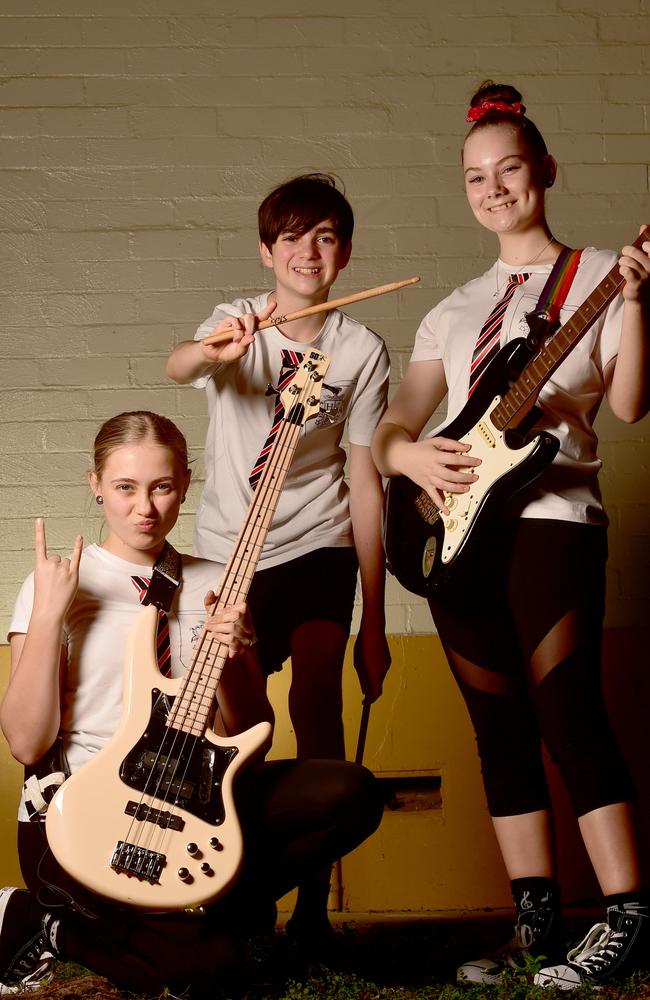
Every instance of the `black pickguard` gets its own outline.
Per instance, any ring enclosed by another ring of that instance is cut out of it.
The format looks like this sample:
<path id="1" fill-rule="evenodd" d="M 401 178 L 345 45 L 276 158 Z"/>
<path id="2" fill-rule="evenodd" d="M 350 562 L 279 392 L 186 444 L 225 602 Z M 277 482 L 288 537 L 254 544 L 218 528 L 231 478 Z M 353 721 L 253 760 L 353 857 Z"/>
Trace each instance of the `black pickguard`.
<path id="1" fill-rule="evenodd" d="M 239 752 L 236 746 L 224 748 L 216 746 L 205 738 L 186 733 L 178 729 L 169 728 L 166 724 L 174 699 L 153 688 L 151 714 L 145 733 L 123 760 L 120 769 L 120 777 L 131 789 L 155 798 L 169 809 L 179 807 L 210 824 L 218 825 L 224 822 L 225 810 L 221 788 L 224 775 L 229 765 Z"/>

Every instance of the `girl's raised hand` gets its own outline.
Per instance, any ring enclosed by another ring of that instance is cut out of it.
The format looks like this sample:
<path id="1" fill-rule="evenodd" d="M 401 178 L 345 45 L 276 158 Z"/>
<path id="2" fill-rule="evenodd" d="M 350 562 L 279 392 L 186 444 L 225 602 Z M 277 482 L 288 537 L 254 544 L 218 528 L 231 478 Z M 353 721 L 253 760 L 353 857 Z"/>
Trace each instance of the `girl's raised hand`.
<path id="1" fill-rule="evenodd" d="M 230 342 L 218 344 L 206 344 L 200 341 L 201 346 L 206 359 L 212 364 L 233 362 L 244 356 L 253 340 L 260 323 L 270 317 L 276 308 L 276 303 L 273 299 L 257 314 L 247 314 L 237 317 L 226 316 L 212 331 L 213 334 L 228 332 L 231 336 Z"/>
<path id="2" fill-rule="evenodd" d="M 62 620 L 77 592 L 79 576 L 79 567 L 83 546 L 83 536 L 77 535 L 72 554 L 68 559 L 55 554 L 48 556 L 46 540 L 44 519 L 40 517 L 35 520 L 35 532 L 34 611 L 40 614 L 48 614 L 57 619 Z"/>
<path id="3" fill-rule="evenodd" d="M 624 246 L 622 250 L 622 255 L 619 262 L 619 269 L 626 282 L 622 290 L 623 297 L 629 301 L 640 301 L 650 295 L 650 226 L 644 224 L 640 229 L 639 234 L 646 232 L 647 241 L 643 243 L 640 249 L 630 245 Z"/>

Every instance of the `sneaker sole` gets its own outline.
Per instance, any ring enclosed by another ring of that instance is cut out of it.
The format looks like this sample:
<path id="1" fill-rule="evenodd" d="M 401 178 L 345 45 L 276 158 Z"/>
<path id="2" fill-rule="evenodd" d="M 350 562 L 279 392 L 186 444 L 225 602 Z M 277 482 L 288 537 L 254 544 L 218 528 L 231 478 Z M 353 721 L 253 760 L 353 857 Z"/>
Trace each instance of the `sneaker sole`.
<path id="1" fill-rule="evenodd" d="M 535 974 L 534 979 L 534 984 L 541 987 L 554 987 L 561 990 L 568 991 L 576 988 L 581 985 L 581 980 L 576 978 L 568 978 L 567 974 L 575 976 L 572 969 L 567 969 L 567 973 L 562 972 L 564 966 L 558 966 L 553 973 L 547 972 L 540 972 Z"/>

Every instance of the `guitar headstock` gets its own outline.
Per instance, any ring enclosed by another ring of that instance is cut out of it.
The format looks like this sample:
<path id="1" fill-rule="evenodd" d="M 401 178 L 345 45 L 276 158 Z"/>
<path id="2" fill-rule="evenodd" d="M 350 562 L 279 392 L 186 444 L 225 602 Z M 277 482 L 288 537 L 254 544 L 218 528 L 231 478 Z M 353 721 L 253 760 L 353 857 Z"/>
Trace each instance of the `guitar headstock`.
<path id="1" fill-rule="evenodd" d="M 313 349 L 309 349 L 291 381 L 280 393 L 280 399 L 285 409 L 285 419 L 294 424 L 303 424 L 318 413 L 320 406 L 321 388 L 324 376 L 330 364 L 330 359 L 322 353 Z"/>

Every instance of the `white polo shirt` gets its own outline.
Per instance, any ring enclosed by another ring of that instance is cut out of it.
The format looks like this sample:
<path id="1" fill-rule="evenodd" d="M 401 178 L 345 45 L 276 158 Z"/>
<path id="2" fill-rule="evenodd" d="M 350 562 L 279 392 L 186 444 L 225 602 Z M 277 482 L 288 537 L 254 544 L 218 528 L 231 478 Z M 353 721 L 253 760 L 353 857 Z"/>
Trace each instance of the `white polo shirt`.
<path id="1" fill-rule="evenodd" d="M 321 387 L 320 411 L 304 426 L 259 563 L 260 568 L 277 565 L 323 546 L 353 546 L 347 484 L 344 477 L 346 454 L 341 444 L 345 428 L 350 444 L 369 446 L 376 426 L 386 406 L 389 368 L 388 354 L 382 338 L 338 309 L 329 312 L 317 337 L 307 344 L 294 341 L 274 327 L 260 332 L 244 357 L 235 363 L 215 367 L 215 372 L 192 383 L 207 392 L 209 422 L 205 450 L 205 485 L 195 520 L 194 551 L 202 557 L 225 563 L 230 556 L 254 493 L 248 479 L 271 428 L 276 396 L 267 392 L 269 385 L 277 386 L 283 349 L 303 354 L 315 347 L 331 360 Z M 224 317 L 260 312 L 268 301 L 268 292 L 255 297 L 217 306 L 195 335 L 197 341 L 208 335 Z"/>

